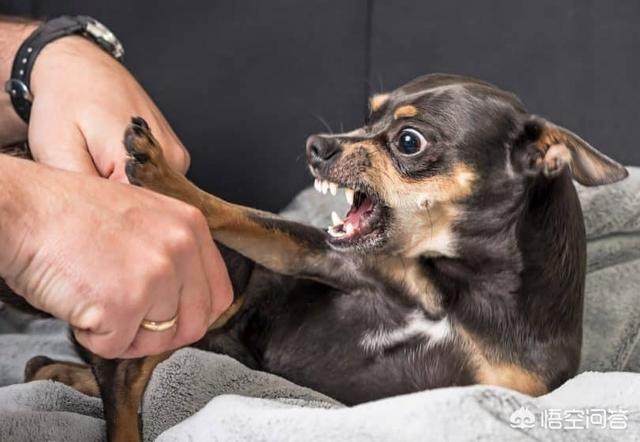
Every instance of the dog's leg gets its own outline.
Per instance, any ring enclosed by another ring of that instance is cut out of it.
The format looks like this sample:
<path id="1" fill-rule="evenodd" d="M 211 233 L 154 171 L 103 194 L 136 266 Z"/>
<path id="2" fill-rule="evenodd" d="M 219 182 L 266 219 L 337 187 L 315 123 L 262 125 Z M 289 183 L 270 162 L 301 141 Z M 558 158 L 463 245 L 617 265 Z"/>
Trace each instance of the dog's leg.
<path id="1" fill-rule="evenodd" d="M 107 432 L 108 440 L 112 442 L 136 442 L 141 440 L 141 427 L 138 413 L 144 391 L 154 369 L 157 365 L 168 357 L 173 352 L 168 352 L 163 354 L 134 359 L 121 359 L 111 360 L 96 358 L 92 363 L 93 371 L 98 383 L 103 402 L 104 414 L 107 425 Z"/>
<path id="2" fill-rule="evenodd" d="M 125 146 L 131 157 L 127 164 L 126 169 L 130 182 L 184 201 L 200 209 L 206 217 L 214 239 L 235 250 L 252 260 L 277 273 L 306 277 L 318 280 L 339 288 L 345 288 L 357 282 L 357 273 L 354 268 L 354 260 L 347 260 L 340 254 L 334 251 L 327 245 L 324 232 L 316 228 L 287 220 L 276 215 L 232 204 L 206 193 L 195 186 L 180 174 L 171 170 L 164 158 L 160 147 L 152 135 L 145 121 L 140 118 L 134 118 L 125 133 Z"/>
<path id="3" fill-rule="evenodd" d="M 29 382 L 39 380 L 51 380 L 63 383 L 89 396 L 100 397 L 100 391 L 94 375 L 90 366 L 81 364 L 63 361 L 56 361 L 44 356 L 36 356 L 28 361 L 25 367 L 25 382 Z"/>
<path id="4" fill-rule="evenodd" d="M 85 394 L 96 397 L 102 397 L 108 440 L 112 442 L 136 442 L 141 440 L 141 427 L 139 422 L 138 413 L 144 390 L 156 365 L 166 359 L 173 352 L 168 352 L 163 354 L 134 359 L 123 359 L 107 360 L 95 356 L 91 357 L 91 366 L 69 362 L 55 361 L 43 356 L 34 357 L 27 364 L 25 370 L 25 381 L 44 380 L 52 380 L 64 383 Z"/>

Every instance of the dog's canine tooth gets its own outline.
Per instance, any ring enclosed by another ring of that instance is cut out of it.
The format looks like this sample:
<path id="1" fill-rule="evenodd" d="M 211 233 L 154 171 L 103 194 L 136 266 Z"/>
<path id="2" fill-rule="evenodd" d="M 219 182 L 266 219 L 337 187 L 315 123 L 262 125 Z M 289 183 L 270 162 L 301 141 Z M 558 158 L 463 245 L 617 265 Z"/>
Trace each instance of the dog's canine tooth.
<path id="1" fill-rule="evenodd" d="M 346 225 L 345 223 L 344 229 L 347 235 L 351 235 L 354 231 L 354 228 L 352 224 L 348 223 Z"/>
<path id="2" fill-rule="evenodd" d="M 345 236 L 345 233 L 343 232 L 339 232 L 334 229 L 334 227 L 330 227 L 327 231 L 331 236 L 336 238 L 340 237 Z"/>
<path id="3" fill-rule="evenodd" d="M 336 183 L 330 182 L 329 185 L 329 189 L 331 194 L 334 196 L 337 194 L 338 185 Z"/>
<path id="4" fill-rule="evenodd" d="M 334 211 L 332 211 L 331 216 L 333 224 L 334 227 L 343 223 L 343 221 L 339 215 Z"/>
<path id="5" fill-rule="evenodd" d="M 328 191 L 329 185 L 328 181 L 324 180 L 323 182 L 322 180 L 322 190 L 321 190 L 324 195 L 326 195 L 327 191 Z"/>
<path id="6" fill-rule="evenodd" d="M 355 192 L 353 189 L 347 188 L 345 190 L 345 195 L 346 199 L 349 204 L 349 205 L 353 205 L 354 198 Z"/>
<path id="7" fill-rule="evenodd" d="M 321 192 L 321 188 L 322 188 L 320 180 L 316 178 L 314 181 L 314 187 L 316 191 Z"/>

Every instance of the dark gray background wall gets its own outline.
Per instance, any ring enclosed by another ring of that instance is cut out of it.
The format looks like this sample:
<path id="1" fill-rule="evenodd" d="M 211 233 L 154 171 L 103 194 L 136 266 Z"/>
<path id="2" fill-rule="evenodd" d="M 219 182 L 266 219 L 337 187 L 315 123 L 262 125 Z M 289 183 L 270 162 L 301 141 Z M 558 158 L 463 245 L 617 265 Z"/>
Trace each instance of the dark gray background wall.
<path id="1" fill-rule="evenodd" d="M 361 0 L 235 0 L 231 1 L 77 0 L 0 0 L 0 12 L 44 17 L 65 13 L 93 15 L 113 29 L 126 45 L 126 64 L 152 95 L 192 153 L 193 163 L 189 176 L 201 186 L 233 201 L 273 210 L 280 208 L 301 188 L 310 182 L 304 163 L 303 148 L 306 135 L 325 130 L 323 120 L 337 131 L 361 124 L 369 94 L 391 89 L 418 75 L 430 72 L 450 72 L 476 76 L 517 93 L 532 110 L 574 130 L 606 153 L 627 164 L 640 165 L 640 151 L 635 140 L 640 132 L 640 89 L 636 86 L 640 75 L 640 2 L 596 0 L 495 0 L 491 1 Z"/>

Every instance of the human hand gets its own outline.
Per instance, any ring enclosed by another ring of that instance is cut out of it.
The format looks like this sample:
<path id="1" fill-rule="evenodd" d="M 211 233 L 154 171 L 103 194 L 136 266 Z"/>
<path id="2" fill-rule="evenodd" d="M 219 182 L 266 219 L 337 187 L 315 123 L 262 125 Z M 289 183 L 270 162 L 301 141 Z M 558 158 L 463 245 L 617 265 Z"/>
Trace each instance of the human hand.
<path id="1" fill-rule="evenodd" d="M 70 323 L 79 342 L 88 349 L 106 358 L 133 357 L 158 353 L 192 343 L 202 337 L 210 324 L 228 307 L 232 299 L 232 291 L 224 263 L 212 240 L 206 221 L 200 211 L 184 203 L 147 190 L 84 175 L 55 169 L 8 157 L 0 157 L 3 172 L 0 185 L 9 182 L 7 200 L 13 203 L 0 232 L 4 249 L 0 256 L 0 275 L 14 291 L 24 296 L 30 304 Z M 177 325 L 164 332 L 153 332 L 139 328 L 143 318 L 162 322 L 177 315 Z"/>
<path id="2" fill-rule="evenodd" d="M 58 168 L 102 176 L 123 182 L 127 181 L 124 172 L 126 157 L 122 144 L 123 131 L 132 115 L 140 115 L 147 121 L 165 151 L 165 156 L 171 167 L 184 174 L 189 167 L 189 155 L 160 111 L 142 88 L 125 67 L 93 43 L 81 37 L 72 36 L 59 39 L 47 45 L 37 57 L 31 76 L 31 90 L 34 96 L 28 132 L 29 145 L 36 161 Z"/>

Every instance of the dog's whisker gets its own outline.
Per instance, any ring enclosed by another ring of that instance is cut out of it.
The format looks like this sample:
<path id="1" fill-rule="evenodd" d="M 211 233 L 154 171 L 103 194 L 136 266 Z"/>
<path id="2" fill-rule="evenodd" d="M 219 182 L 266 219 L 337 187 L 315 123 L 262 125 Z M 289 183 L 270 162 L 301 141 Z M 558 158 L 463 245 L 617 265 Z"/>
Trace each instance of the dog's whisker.
<path id="1" fill-rule="evenodd" d="M 326 129 L 330 135 L 335 133 L 329 124 L 322 116 L 315 114 L 314 113 L 314 117 L 320 121 Z"/>
<path id="2" fill-rule="evenodd" d="M 381 93 L 385 90 L 383 85 L 382 74 L 378 73 L 378 75 L 379 91 Z"/>

